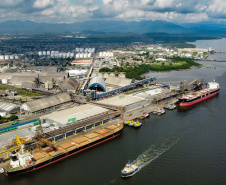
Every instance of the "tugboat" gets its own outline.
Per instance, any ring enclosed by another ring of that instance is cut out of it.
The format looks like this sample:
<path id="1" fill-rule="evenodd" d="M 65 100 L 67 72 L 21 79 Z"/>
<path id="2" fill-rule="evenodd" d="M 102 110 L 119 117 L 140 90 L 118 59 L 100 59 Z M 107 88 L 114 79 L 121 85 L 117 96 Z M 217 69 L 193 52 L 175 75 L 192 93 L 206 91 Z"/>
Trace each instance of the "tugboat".
<path id="1" fill-rule="evenodd" d="M 162 109 L 158 108 L 157 113 L 157 115 L 161 115 L 165 113 L 165 111 L 162 107 Z"/>
<path id="2" fill-rule="evenodd" d="M 126 121 L 124 121 L 124 125 L 128 125 L 130 122 L 128 119 L 128 117 Z"/>
<path id="3" fill-rule="evenodd" d="M 169 105 L 168 109 L 171 110 L 175 109 L 176 107 L 176 105 L 174 104 L 170 104 L 172 105 Z"/>
<path id="4" fill-rule="evenodd" d="M 125 178 L 128 177 L 133 176 L 138 170 L 139 169 L 138 166 L 135 165 L 130 163 L 129 161 L 123 169 L 122 169 L 121 173 L 121 177 Z"/>
<path id="5" fill-rule="evenodd" d="M 134 126 L 135 122 L 133 120 L 129 122 L 131 123 L 127 124 L 130 126 Z"/>
<path id="6" fill-rule="evenodd" d="M 144 112 L 143 115 L 144 118 L 146 118 L 150 116 L 151 115 L 146 112 Z"/>
<path id="7" fill-rule="evenodd" d="M 141 123 L 137 120 L 135 124 L 134 123 L 134 127 L 138 128 L 139 127 L 143 124 Z"/>

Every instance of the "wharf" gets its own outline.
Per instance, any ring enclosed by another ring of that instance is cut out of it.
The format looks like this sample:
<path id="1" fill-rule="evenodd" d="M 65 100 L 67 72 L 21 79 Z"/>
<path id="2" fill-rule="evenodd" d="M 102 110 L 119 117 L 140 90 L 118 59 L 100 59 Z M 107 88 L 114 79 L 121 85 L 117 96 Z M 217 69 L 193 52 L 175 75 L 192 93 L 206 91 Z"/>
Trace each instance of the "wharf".
<path id="1" fill-rule="evenodd" d="M 140 107 L 130 110 L 125 113 L 123 117 L 125 121 L 126 119 L 130 120 L 138 118 L 142 118 L 144 112 L 151 113 L 155 110 L 159 108 L 163 108 L 168 104 L 172 104 L 177 102 L 179 100 L 175 97 L 174 97 L 164 100 L 161 101 L 156 104 L 151 104 L 146 106 Z"/>

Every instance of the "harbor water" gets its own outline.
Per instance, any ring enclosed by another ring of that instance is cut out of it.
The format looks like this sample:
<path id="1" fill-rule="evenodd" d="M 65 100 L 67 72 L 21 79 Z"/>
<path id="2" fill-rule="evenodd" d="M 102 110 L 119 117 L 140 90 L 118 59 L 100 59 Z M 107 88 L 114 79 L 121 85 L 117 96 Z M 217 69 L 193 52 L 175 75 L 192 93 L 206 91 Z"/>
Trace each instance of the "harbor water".
<path id="1" fill-rule="evenodd" d="M 77 184 L 82 185 L 127 185 L 148 185 L 152 184 L 157 185 L 221 185 L 226 184 L 226 123 L 225 119 L 226 107 L 226 62 L 209 62 L 202 61 L 201 63 L 206 66 L 213 66 L 217 69 L 204 67 L 199 69 L 158 73 L 154 73 L 150 72 L 147 76 L 154 76 L 160 81 L 178 81 L 182 79 L 190 81 L 196 77 L 204 79 L 205 83 L 214 79 L 220 84 L 221 88 L 219 95 L 205 101 L 190 109 L 184 110 L 177 109 L 173 110 L 167 110 L 163 116 L 151 115 L 148 119 L 141 121 L 143 123 L 142 127 L 136 129 L 132 127 L 126 126 L 120 136 L 114 139 L 58 162 L 36 171 L 24 174 L 7 177 L 0 173 L 0 185 L 73 185 Z M 128 161 L 133 162 L 141 168 L 133 177 L 126 179 L 120 178 L 120 171 Z M 202 42 L 208 42 L 208 47 L 215 48 L 211 40 Z"/>

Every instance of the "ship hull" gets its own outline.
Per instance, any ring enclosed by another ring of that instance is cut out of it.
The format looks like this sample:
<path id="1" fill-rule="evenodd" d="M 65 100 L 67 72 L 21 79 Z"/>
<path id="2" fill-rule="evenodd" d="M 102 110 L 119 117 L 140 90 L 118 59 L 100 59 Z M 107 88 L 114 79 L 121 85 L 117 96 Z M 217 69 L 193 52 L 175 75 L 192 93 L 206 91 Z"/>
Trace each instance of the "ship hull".
<path id="1" fill-rule="evenodd" d="M 198 103 L 210 98 L 218 94 L 219 90 L 216 91 L 210 94 L 203 97 L 201 97 L 195 100 L 187 101 L 189 102 L 179 102 L 180 107 L 184 107 L 191 106 Z"/>
<path id="2" fill-rule="evenodd" d="M 10 172 L 5 169 L 4 168 L 6 176 L 17 174 L 25 173 L 37 170 L 44 167 L 54 163 L 63 159 L 71 156 L 88 149 L 95 146 L 112 139 L 120 135 L 122 131 L 122 129 L 104 138 L 102 138 L 98 140 L 83 146 L 79 148 L 77 148 L 73 150 L 68 152 L 69 153 L 64 153 L 51 159 L 47 160 L 43 162 L 32 166 L 24 169 Z"/>

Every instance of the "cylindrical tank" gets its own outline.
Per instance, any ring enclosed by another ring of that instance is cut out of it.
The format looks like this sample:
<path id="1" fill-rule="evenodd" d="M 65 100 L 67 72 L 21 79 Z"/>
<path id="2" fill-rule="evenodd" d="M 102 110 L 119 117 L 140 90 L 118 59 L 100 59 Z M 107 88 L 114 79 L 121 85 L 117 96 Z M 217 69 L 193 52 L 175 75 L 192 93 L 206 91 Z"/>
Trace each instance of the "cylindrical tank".
<path id="1" fill-rule="evenodd" d="M 5 55 L 5 60 L 9 60 L 9 55 Z"/>
<path id="2" fill-rule="evenodd" d="M 50 51 L 47 51 L 47 55 L 50 55 Z"/>
<path id="3" fill-rule="evenodd" d="M 15 55 L 15 60 L 19 60 L 19 56 L 17 55 Z"/>
<path id="4" fill-rule="evenodd" d="M 0 55 L 0 60 L 4 60 L 5 59 L 4 55 Z"/>
<path id="5" fill-rule="evenodd" d="M 8 84 L 8 80 L 5 78 L 3 79 L 2 80 L 2 84 Z"/>
<path id="6" fill-rule="evenodd" d="M 14 60 L 14 55 L 10 55 L 9 58 L 10 56 L 10 60 Z"/>
<path id="7" fill-rule="evenodd" d="M 45 56 L 46 55 L 46 51 L 43 51 L 43 55 Z"/>
<path id="8" fill-rule="evenodd" d="M 40 56 L 42 56 L 42 51 L 39 51 L 38 54 Z"/>

